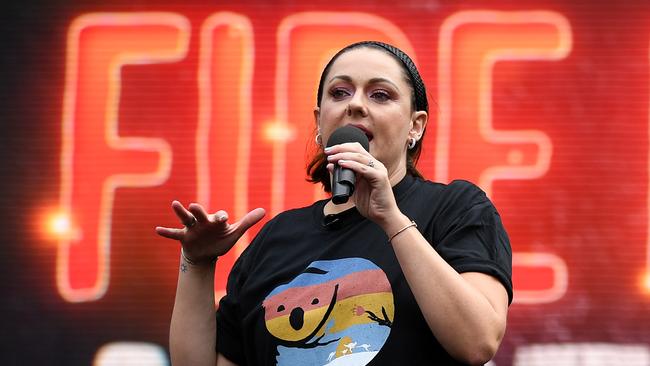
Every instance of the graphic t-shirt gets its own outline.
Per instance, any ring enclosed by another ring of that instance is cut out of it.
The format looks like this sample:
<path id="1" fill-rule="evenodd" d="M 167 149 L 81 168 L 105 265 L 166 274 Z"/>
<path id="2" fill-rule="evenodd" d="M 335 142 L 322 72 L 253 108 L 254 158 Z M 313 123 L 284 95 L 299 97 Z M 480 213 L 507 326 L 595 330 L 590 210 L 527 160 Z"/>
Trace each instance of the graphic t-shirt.
<path id="1" fill-rule="evenodd" d="M 240 365 L 461 365 L 448 355 L 431 332 L 408 285 L 386 235 L 379 226 L 362 216 L 353 208 L 336 215 L 324 217 L 323 209 L 327 201 L 321 200 L 308 207 L 287 211 L 270 220 L 236 262 L 229 276 L 226 296 L 221 300 L 217 314 L 217 350 L 227 358 Z M 444 185 L 407 176 L 393 188 L 400 210 L 417 223 L 418 229 L 440 255 L 458 272 L 481 272 L 493 276 L 504 285 L 512 301 L 511 252 L 509 240 L 495 207 L 478 187 L 466 181 L 457 181 Z"/>

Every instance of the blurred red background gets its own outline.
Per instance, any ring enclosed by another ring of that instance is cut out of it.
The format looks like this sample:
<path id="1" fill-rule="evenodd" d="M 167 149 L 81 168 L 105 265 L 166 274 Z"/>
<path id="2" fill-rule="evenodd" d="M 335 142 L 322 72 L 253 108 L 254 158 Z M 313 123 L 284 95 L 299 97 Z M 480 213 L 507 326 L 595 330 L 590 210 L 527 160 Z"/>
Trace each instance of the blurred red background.
<path id="1" fill-rule="evenodd" d="M 650 4 L 635 2 L 494 1 L 487 4 L 471 1 L 358 2 L 344 5 L 325 2 L 208 2 L 146 1 L 140 2 L 11 4 L 3 14 L 3 131 L 0 147 L 4 159 L 0 198 L 3 209 L 2 310 L 6 316 L 0 359 L 5 364 L 105 364 L 115 353 L 152 358 L 151 364 L 165 364 L 169 321 L 176 283 L 179 246 L 154 235 L 155 225 L 178 225 L 169 207 L 171 200 L 204 203 L 210 210 L 227 209 L 235 219 L 254 207 L 267 208 L 267 220 L 280 210 L 309 204 L 324 194 L 306 182 L 304 168 L 314 149 L 313 110 L 319 72 L 332 53 L 345 44 L 366 38 L 391 42 L 413 55 L 425 81 L 433 107 L 420 166 L 428 179 L 446 182 L 455 179 L 470 179 L 487 191 L 501 213 L 513 246 L 515 301 L 511 307 L 506 335 L 494 365 L 650 365 L 650 290 L 648 105 L 649 101 Z M 219 263 L 215 290 L 220 294 L 230 267 L 251 236 Z"/>

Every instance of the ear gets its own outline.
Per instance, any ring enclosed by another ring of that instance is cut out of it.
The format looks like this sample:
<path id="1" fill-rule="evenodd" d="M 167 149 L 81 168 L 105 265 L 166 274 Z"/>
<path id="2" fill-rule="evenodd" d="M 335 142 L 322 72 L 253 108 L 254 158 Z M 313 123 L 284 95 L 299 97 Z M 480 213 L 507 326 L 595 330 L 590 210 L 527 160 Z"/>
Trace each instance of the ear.
<path id="1" fill-rule="evenodd" d="M 419 141 L 423 134 L 427 124 L 428 120 L 428 113 L 425 111 L 418 111 L 413 113 L 412 118 L 411 124 L 411 128 L 409 132 L 409 138 L 414 138 Z"/>
<path id="2" fill-rule="evenodd" d="M 314 117 L 314 119 L 317 129 L 320 125 L 320 109 L 319 107 L 315 107 L 313 111 Z"/>

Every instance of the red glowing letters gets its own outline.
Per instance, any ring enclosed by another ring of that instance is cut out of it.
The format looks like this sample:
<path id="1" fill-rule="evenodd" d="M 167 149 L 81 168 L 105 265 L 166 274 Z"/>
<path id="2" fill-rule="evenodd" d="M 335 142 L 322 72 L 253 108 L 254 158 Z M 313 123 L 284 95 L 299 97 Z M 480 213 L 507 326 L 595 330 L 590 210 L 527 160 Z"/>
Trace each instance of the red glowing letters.
<path id="1" fill-rule="evenodd" d="M 164 184 L 169 177 L 173 151 L 164 139 L 120 136 L 117 129 L 120 91 L 120 68 L 125 65 L 170 62 L 185 59 L 191 35 L 189 21 L 181 15 L 168 13 L 99 13 L 79 16 L 69 28 L 63 126 L 61 205 L 70 218 L 74 234 L 61 238 L 57 262 L 57 282 L 60 293 L 68 302 L 90 301 L 102 298 L 109 284 L 111 245 L 111 228 L 114 191 L 119 187 L 144 187 Z M 424 172 L 442 182 L 458 177 L 475 181 L 490 194 L 492 181 L 499 179 L 538 179 L 549 169 L 553 144 L 547 135 L 537 130 L 500 131 L 493 128 L 491 105 L 492 67 L 498 60 L 559 60 L 571 50 L 571 31 L 567 21 L 558 14 L 549 12 L 508 12 L 472 11 L 453 14 L 441 26 L 439 47 L 439 79 L 440 121 L 432 113 L 432 126 L 437 125 L 435 166 L 423 164 Z M 278 25 L 275 79 L 275 118 L 263 126 L 272 145 L 271 181 L 268 191 L 271 214 L 306 204 L 324 195 L 304 180 L 305 142 L 312 140 L 315 88 L 323 66 L 336 50 L 346 44 L 364 39 L 376 39 L 395 44 L 413 56 L 417 56 L 406 35 L 388 20 L 364 13 L 307 12 L 288 16 Z M 208 17 L 200 28 L 198 74 L 199 108 L 195 139 L 196 201 L 226 210 L 234 217 L 240 217 L 249 210 L 248 187 L 253 128 L 251 100 L 256 53 L 252 23 L 244 15 L 222 12 Z M 514 253 L 515 271 L 523 275 L 522 288 L 517 288 L 516 300 L 523 302 L 548 302 L 561 297 L 566 290 L 567 271 L 563 261 L 551 253 Z M 220 263 L 215 288 L 219 296 L 225 287 L 225 278 L 234 260 L 249 242 L 246 235 Z"/>

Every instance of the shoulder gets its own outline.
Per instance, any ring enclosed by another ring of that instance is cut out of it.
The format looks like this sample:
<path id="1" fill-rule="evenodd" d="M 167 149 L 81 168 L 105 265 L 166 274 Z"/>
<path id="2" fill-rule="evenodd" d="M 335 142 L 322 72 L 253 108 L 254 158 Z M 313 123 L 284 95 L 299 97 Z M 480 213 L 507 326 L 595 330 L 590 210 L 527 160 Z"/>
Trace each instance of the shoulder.
<path id="1" fill-rule="evenodd" d="M 281 212 L 276 215 L 267 222 L 265 224 L 248 247 L 246 251 L 254 251 L 259 247 L 264 245 L 264 242 L 279 235 L 286 235 L 297 230 L 304 230 L 311 225 L 314 220 L 314 213 L 323 203 L 323 201 L 317 201 L 311 205 L 299 208 L 291 209 Z"/>
<path id="2" fill-rule="evenodd" d="M 414 195 L 409 200 L 411 204 L 411 212 L 422 217 L 431 224 L 432 236 L 437 241 L 441 239 L 443 235 L 466 223 L 479 223 L 495 220 L 491 217 L 498 213 L 496 209 L 483 190 L 473 183 L 466 180 L 455 180 L 447 184 L 438 183 L 422 180 L 418 180 Z"/>
<path id="3" fill-rule="evenodd" d="M 454 180 L 448 184 L 440 198 L 440 205 L 445 217 L 449 224 L 457 223 L 457 220 L 473 222 L 482 221 L 492 221 L 494 215 L 498 215 L 496 208 L 482 189 L 473 183 L 465 180 Z"/>
<path id="4" fill-rule="evenodd" d="M 301 225 L 313 220 L 315 211 L 316 210 L 324 205 L 324 201 L 318 201 L 308 206 L 291 209 L 281 212 L 274 217 L 265 224 L 265 227 L 269 227 L 268 231 L 273 228 L 280 227 Z"/>
<path id="5" fill-rule="evenodd" d="M 455 180 L 447 184 L 440 183 L 427 180 L 417 179 L 412 192 L 419 202 L 433 201 L 437 205 L 447 206 L 452 205 L 458 207 L 468 207 L 480 203 L 489 201 L 485 193 L 478 186 L 471 182 L 464 180 Z"/>
<path id="6" fill-rule="evenodd" d="M 463 207 L 470 207 L 476 204 L 489 202 L 489 199 L 483 190 L 473 183 L 465 180 L 454 180 L 445 186 L 444 195 L 445 199 L 456 205 Z"/>
<path id="7" fill-rule="evenodd" d="M 259 258 L 264 256 L 265 253 L 276 247 L 273 243 L 284 242 L 286 238 L 295 235 L 297 231 L 304 230 L 312 219 L 314 207 L 318 202 L 310 206 L 283 211 L 266 222 L 237 259 L 233 269 L 237 269 L 243 273 L 248 273 L 253 266 L 258 262 Z"/>
<path id="8" fill-rule="evenodd" d="M 443 193 L 446 188 L 445 184 L 432 181 L 420 178 L 414 177 L 413 182 L 407 189 L 401 191 L 396 191 L 396 195 L 399 196 L 414 198 L 421 202 L 423 200 L 437 199 L 439 195 Z"/>
<path id="9" fill-rule="evenodd" d="M 316 201 L 310 205 L 302 207 L 290 209 L 284 211 L 276 215 L 275 219 L 282 220 L 300 218 L 310 216 L 315 208 L 324 201 Z"/>

